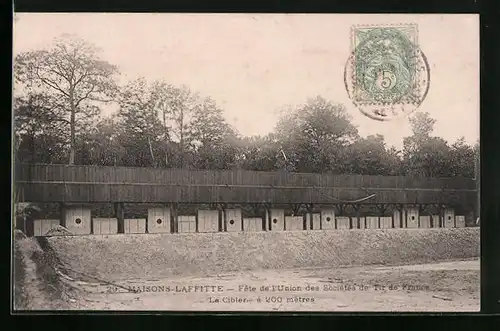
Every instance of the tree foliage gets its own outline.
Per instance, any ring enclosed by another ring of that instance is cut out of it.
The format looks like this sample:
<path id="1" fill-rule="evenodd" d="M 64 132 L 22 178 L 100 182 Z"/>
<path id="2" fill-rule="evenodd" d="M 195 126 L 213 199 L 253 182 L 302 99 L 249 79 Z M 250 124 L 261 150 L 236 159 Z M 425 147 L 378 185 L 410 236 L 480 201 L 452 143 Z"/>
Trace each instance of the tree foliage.
<path id="1" fill-rule="evenodd" d="M 53 47 L 48 50 L 41 50 L 22 53 L 16 56 L 14 62 L 14 70 L 16 82 L 20 83 L 27 95 L 42 93 L 50 96 L 45 99 L 51 103 L 49 107 L 57 118 L 58 122 L 65 123 L 70 134 L 70 147 L 69 163 L 73 164 L 75 159 L 76 133 L 85 126 L 89 124 L 100 113 L 100 109 L 95 103 L 112 101 L 116 91 L 115 76 L 117 72 L 117 67 L 100 59 L 96 48 L 78 37 L 64 35 L 55 41 Z"/>
<path id="2" fill-rule="evenodd" d="M 299 172 L 342 172 L 344 165 L 341 152 L 344 148 L 358 137 L 358 133 L 349 116 L 344 106 L 332 103 L 319 96 L 313 99 L 308 100 L 306 104 L 293 109 L 287 109 L 279 121 L 276 128 L 276 135 L 292 169 Z"/>
<path id="3" fill-rule="evenodd" d="M 413 134 L 404 138 L 402 151 L 387 145 L 382 135 L 361 136 L 344 106 L 318 96 L 307 100 L 304 104 L 285 108 L 273 132 L 263 136 L 242 137 L 225 119 L 224 111 L 213 98 L 200 95 L 186 86 L 176 86 L 163 80 L 151 81 L 140 77 L 119 87 L 116 82 L 117 67 L 101 60 L 95 47 L 80 39 L 66 36 L 55 42 L 51 49 L 22 53 L 15 58 L 15 75 L 17 82 L 14 101 L 15 154 L 18 161 L 33 163 L 66 163 L 113 166 L 178 167 L 201 169 L 240 169 L 260 171 L 277 171 L 316 172 L 375 175 L 403 175 L 433 177 L 474 177 L 480 145 L 471 146 L 462 138 L 450 143 L 433 134 L 435 121 L 428 113 L 417 112 L 409 119 Z M 113 100 L 118 104 L 118 111 L 110 116 L 100 116 L 103 105 Z"/>

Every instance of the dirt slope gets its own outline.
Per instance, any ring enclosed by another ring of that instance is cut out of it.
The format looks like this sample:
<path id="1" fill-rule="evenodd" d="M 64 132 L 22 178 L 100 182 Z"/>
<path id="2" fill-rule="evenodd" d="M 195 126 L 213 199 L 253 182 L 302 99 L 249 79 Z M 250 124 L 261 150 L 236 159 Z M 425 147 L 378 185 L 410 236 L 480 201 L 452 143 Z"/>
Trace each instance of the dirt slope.
<path id="1" fill-rule="evenodd" d="M 27 237 L 21 232 L 16 230 L 14 234 L 13 279 L 14 288 L 13 307 L 15 311 L 24 310 L 42 310 L 65 309 L 69 307 L 70 298 L 66 292 L 71 291 L 64 286 L 59 280 L 54 268 L 56 264 L 53 256 L 45 251 L 41 248 L 37 239 L 32 237 Z"/>
<path id="2" fill-rule="evenodd" d="M 205 275 L 211 273 L 245 270 L 372 265 L 384 264 L 391 265 L 413 264 L 452 260 L 460 260 L 478 257 L 480 252 L 479 228 L 458 228 L 454 229 L 410 229 L 278 232 L 246 233 L 148 234 L 130 235 L 47 237 L 48 247 L 54 251 L 62 265 L 68 268 L 65 272 L 75 277 L 80 275 L 72 274 L 72 270 L 111 281 L 128 279 L 157 278 L 181 275 Z"/>

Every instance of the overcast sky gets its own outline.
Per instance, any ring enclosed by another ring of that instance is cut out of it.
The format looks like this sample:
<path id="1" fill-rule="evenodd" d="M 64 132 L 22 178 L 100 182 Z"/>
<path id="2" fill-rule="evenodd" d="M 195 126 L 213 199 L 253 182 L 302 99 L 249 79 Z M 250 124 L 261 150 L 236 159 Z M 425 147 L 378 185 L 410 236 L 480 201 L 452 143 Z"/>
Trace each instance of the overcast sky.
<path id="1" fill-rule="evenodd" d="M 344 86 L 343 73 L 350 49 L 350 27 L 357 24 L 417 23 L 419 31 L 419 44 L 430 65 L 431 80 L 429 94 L 418 110 L 428 112 L 436 119 L 435 134 L 452 142 L 463 135 L 469 143 L 475 143 L 479 137 L 479 15 L 362 15 L 340 14 L 97 14 L 76 13 L 43 14 L 17 14 L 14 30 L 14 53 L 49 47 L 53 39 L 64 33 L 76 34 L 102 49 L 102 58 L 118 66 L 124 80 L 143 76 L 150 80 L 161 79 L 176 85 L 185 84 L 202 95 L 212 97 L 225 111 L 227 120 L 245 135 L 265 134 L 273 130 L 277 119 L 277 111 L 287 104 L 302 104 L 310 97 L 318 95 L 345 105 L 362 135 L 382 133 L 388 144 L 401 147 L 403 137 L 411 134 L 407 119 L 387 122 L 374 121 L 361 114 L 351 103 Z"/>

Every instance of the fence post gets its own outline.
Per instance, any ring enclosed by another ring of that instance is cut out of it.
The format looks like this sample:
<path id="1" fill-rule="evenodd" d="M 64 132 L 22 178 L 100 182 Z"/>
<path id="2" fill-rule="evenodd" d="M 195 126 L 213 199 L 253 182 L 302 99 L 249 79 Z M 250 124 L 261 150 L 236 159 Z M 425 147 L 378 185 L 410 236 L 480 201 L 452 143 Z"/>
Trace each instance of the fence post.
<path id="1" fill-rule="evenodd" d="M 178 213 L 177 208 L 178 210 L 178 204 L 176 203 L 172 203 L 171 206 L 171 221 L 170 219 L 171 225 L 171 233 L 178 233 L 178 219 L 177 215 Z"/>
<path id="2" fill-rule="evenodd" d="M 124 233 L 124 203 L 122 202 L 116 202 L 114 205 L 115 216 L 117 219 L 117 227 L 118 233 Z"/>

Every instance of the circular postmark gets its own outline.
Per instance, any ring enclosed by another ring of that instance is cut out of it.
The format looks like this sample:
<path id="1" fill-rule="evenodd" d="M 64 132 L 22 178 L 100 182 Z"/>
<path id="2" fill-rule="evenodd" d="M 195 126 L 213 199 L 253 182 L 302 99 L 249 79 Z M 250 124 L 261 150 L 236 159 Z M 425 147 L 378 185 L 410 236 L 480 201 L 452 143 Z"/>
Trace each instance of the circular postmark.
<path id="1" fill-rule="evenodd" d="M 354 105 L 364 114 L 370 118 L 383 121 L 409 114 L 419 107 L 424 100 L 429 89 L 430 77 L 430 70 L 425 56 L 416 43 L 416 29 L 412 31 L 411 27 L 368 27 L 370 28 L 353 29 L 353 40 L 354 48 L 346 64 L 344 79 L 348 94 Z"/>

